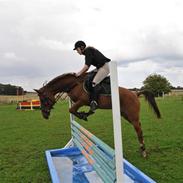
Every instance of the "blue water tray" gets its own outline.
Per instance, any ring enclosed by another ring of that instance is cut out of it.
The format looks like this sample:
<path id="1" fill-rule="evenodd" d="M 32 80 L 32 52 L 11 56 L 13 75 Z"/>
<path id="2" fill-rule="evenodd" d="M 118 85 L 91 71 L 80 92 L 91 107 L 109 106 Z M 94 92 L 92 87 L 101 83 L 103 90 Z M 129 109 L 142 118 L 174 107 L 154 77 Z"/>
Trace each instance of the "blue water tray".
<path id="1" fill-rule="evenodd" d="M 86 158 L 82 155 L 81 151 L 76 147 L 71 147 L 67 148 L 51 150 L 47 150 L 46 152 L 46 156 L 50 173 L 51 177 L 53 183 L 103 183 L 102 179 L 101 179 L 91 165 L 87 162 Z M 150 178 L 141 171 L 124 159 L 124 175 L 125 183 L 155 183 L 155 181 Z"/>

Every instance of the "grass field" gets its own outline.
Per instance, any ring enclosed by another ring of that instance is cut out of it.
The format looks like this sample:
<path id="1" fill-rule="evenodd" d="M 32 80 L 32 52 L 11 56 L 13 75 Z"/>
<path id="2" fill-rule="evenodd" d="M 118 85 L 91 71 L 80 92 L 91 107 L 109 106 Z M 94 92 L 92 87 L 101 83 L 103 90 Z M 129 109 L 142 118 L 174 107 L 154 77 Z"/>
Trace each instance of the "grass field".
<path id="1" fill-rule="evenodd" d="M 69 120 L 68 105 L 65 101 L 57 104 L 52 112 L 50 120 L 44 120 L 39 111 L 15 111 L 16 105 L 0 105 L 0 183 L 49 183 L 50 179 L 44 152 L 48 149 L 61 148 L 67 143 L 70 138 L 70 127 Z M 162 120 L 157 120 L 148 106 L 144 99 L 141 99 L 141 118 L 146 146 L 149 155 L 148 159 L 144 159 L 140 156 L 138 143 L 135 132 L 131 125 L 123 120 L 122 124 L 123 128 L 123 143 L 124 155 L 126 159 L 142 170 L 148 175 L 154 179 L 159 183 L 183 183 L 183 117 L 183 99 L 180 97 L 168 97 L 164 99 L 158 99 L 157 101 L 162 114 Z M 108 144 L 113 147 L 113 136 L 111 111 L 99 110 L 95 114 L 89 118 L 89 122 L 78 121 L 89 130 Z"/>

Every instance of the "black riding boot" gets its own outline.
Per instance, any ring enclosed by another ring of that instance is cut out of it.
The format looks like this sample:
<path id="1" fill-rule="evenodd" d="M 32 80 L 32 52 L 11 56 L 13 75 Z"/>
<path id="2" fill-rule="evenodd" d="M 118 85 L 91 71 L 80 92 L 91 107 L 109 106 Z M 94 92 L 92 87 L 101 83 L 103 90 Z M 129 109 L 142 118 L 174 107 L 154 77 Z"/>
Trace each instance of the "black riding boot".
<path id="1" fill-rule="evenodd" d="M 97 108 L 98 107 L 98 103 L 97 103 L 100 90 L 101 90 L 101 86 L 99 85 L 94 86 L 96 87 L 92 87 L 92 90 L 90 94 L 90 110 L 94 112 Z"/>

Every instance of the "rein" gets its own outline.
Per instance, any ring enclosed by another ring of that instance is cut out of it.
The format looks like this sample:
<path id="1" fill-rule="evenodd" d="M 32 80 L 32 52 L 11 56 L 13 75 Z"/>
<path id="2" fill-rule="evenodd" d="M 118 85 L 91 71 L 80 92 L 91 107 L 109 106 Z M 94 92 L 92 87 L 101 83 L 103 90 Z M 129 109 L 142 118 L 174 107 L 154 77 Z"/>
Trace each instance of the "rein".
<path id="1" fill-rule="evenodd" d="M 70 86 L 63 90 L 63 92 L 59 92 L 55 99 L 55 103 L 56 102 L 65 94 L 63 93 L 67 93 L 71 91 L 72 89 L 83 81 L 83 78 L 78 78 L 76 82 L 77 83 L 74 83 Z"/>
<path id="2" fill-rule="evenodd" d="M 60 92 L 56 97 L 55 99 L 55 103 L 63 96 L 64 92 Z"/>

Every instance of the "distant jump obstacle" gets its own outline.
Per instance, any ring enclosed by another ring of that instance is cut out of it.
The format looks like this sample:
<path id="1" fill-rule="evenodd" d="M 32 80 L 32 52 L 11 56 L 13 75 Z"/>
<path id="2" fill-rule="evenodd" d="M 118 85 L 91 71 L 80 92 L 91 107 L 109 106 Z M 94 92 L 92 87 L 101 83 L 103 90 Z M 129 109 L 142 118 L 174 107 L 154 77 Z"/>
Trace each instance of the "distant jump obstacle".
<path id="1" fill-rule="evenodd" d="M 22 101 L 18 102 L 17 107 L 16 109 L 21 110 L 27 110 L 40 109 L 40 101 L 38 100 L 33 100 L 29 101 Z"/>
<path id="2" fill-rule="evenodd" d="M 46 156 L 51 177 L 53 183 L 155 183 L 155 181 L 150 178 L 138 169 L 123 158 L 122 147 L 121 122 L 119 103 L 119 98 L 117 76 L 117 66 L 115 62 L 111 62 L 110 69 L 111 76 L 111 80 L 112 100 L 113 116 L 114 138 L 115 150 L 110 147 L 79 124 L 74 120 L 74 116 L 70 113 L 71 131 L 72 137 L 65 147 L 61 149 L 51 150 L 46 150 Z"/>

